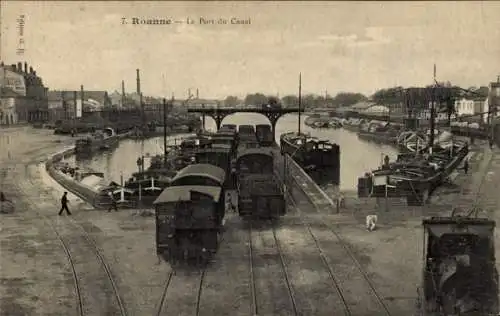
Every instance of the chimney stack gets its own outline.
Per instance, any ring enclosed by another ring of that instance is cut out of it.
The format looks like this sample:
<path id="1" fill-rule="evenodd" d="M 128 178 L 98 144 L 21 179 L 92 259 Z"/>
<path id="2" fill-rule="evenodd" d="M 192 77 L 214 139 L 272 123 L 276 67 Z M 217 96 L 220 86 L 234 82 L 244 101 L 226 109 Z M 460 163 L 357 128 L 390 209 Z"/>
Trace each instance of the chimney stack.
<path id="1" fill-rule="evenodd" d="M 136 77 L 138 78 L 136 78 L 137 84 L 137 91 L 136 91 L 138 95 L 141 95 L 140 82 L 140 78 L 139 69 L 136 69 L 136 73 L 137 73 Z"/>
<path id="2" fill-rule="evenodd" d="M 197 87 L 196 92 L 196 99 L 199 99 L 199 90 Z"/>
<path id="3" fill-rule="evenodd" d="M 188 92 L 188 100 L 191 96 L 191 90 L 189 87 Z"/>
<path id="4" fill-rule="evenodd" d="M 24 69 L 25 74 L 28 74 L 28 65 L 26 61 L 24 64 L 24 68 L 25 70 Z"/>
<path id="5" fill-rule="evenodd" d="M 80 90 L 81 96 L 80 96 L 81 98 L 82 108 L 83 110 L 84 98 L 84 89 L 83 85 L 81 85 Z"/>
<path id="6" fill-rule="evenodd" d="M 73 97 L 74 105 L 74 109 L 73 107 L 74 111 L 73 118 L 76 118 L 77 116 L 77 91 L 73 91 Z"/>
<path id="7" fill-rule="evenodd" d="M 122 97 L 126 96 L 125 95 L 125 89 L 124 80 L 122 80 Z"/>

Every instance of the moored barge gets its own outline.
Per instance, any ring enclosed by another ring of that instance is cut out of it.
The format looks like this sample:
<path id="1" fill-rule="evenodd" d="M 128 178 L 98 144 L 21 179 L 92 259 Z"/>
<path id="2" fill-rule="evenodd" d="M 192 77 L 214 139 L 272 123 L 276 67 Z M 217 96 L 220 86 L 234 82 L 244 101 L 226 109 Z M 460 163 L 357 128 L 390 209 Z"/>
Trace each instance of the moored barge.
<path id="1" fill-rule="evenodd" d="M 323 140 L 300 133 L 291 132 L 280 135 L 280 139 L 281 153 L 290 155 L 318 184 L 331 183 L 338 186 L 340 182 L 340 146 L 327 140 Z"/>
<path id="2" fill-rule="evenodd" d="M 358 197 L 403 197 L 407 199 L 408 205 L 422 205 L 427 202 L 428 198 L 439 185 L 443 184 L 452 172 L 458 167 L 469 152 L 468 145 L 462 142 L 452 142 L 447 144 L 443 144 L 434 147 L 431 154 L 413 153 L 406 153 L 400 154 L 395 162 L 391 163 L 387 161 L 379 168 L 358 179 Z"/>

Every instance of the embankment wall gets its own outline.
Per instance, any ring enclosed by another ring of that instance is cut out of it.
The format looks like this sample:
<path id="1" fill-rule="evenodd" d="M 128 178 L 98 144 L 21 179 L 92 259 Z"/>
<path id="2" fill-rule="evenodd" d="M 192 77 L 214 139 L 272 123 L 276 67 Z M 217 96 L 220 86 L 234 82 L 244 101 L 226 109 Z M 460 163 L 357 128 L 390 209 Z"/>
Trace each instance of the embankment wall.
<path id="1" fill-rule="evenodd" d="M 73 179 L 69 176 L 56 169 L 54 165 L 64 159 L 67 158 L 75 153 L 75 148 L 76 147 L 72 146 L 67 148 L 48 157 L 47 161 L 45 163 L 45 168 L 48 174 L 58 183 L 67 190 L 74 194 L 86 202 L 90 204 L 96 208 L 100 208 L 96 201 L 97 192 L 90 187 L 84 184 L 80 183 Z"/>

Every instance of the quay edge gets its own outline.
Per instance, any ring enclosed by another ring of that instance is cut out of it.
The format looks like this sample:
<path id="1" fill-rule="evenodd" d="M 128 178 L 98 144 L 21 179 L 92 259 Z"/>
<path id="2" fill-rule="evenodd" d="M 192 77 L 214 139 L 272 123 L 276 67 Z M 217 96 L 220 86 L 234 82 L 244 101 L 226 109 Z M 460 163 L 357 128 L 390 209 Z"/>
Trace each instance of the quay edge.
<path id="1" fill-rule="evenodd" d="M 103 208 L 103 206 L 96 203 L 96 194 L 94 190 L 88 186 L 75 180 L 68 177 L 64 175 L 54 167 L 54 164 L 59 162 L 64 159 L 75 154 L 75 146 L 73 145 L 49 156 L 47 160 L 44 162 L 45 166 L 45 169 L 50 177 L 52 178 L 60 185 L 70 192 L 91 205 L 95 208 Z M 119 141 L 120 140 L 129 136 L 128 132 L 123 134 L 118 134 Z"/>

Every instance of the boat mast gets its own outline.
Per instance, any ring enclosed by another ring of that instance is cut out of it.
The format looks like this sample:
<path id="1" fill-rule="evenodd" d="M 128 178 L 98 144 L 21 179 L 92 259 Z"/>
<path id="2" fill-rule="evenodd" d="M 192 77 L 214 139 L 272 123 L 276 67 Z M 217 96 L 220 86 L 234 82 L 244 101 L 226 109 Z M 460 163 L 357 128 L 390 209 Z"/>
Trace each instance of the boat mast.
<path id="1" fill-rule="evenodd" d="M 166 169 L 167 165 L 167 103 L 165 98 L 163 98 L 163 136 L 164 156 L 164 166 Z"/>
<path id="2" fill-rule="evenodd" d="M 299 87 L 298 104 L 299 111 L 298 116 L 298 133 L 300 136 L 301 132 L 301 73 L 299 73 Z"/>
<path id="3" fill-rule="evenodd" d="M 434 139 L 435 119 L 435 101 L 436 95 L 435 97 L 436 89 L 436 83 L 437 85 L 436 76 L 436 63 L 435 65 L 434 63 L 433 76 L 434 81 L 431 93 L 431 100 L 430 127 L 430 132 L 431 132 L 429 140 L 429 148 L 432 152 L 432 150 L 434 143 Z"/>

